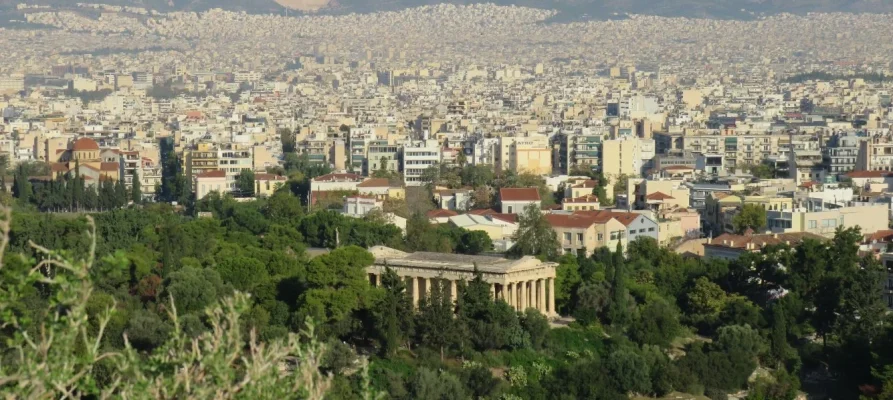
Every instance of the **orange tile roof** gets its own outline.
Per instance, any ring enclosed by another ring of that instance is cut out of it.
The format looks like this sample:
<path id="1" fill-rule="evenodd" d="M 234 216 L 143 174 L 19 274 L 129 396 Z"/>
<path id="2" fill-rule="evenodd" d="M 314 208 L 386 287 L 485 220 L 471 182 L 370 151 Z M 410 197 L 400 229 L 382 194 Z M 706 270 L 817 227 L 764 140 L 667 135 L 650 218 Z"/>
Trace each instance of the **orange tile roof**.
<path id="1" fill-rule="evenodd" d="M 893 176 L 893 173 L 886 171 L 853 171 L 846 174 L 849 178 L 875 178 L 888 177 Z"/>
<path id="2" fill-rule="evenodd" d="M 223 178 L 227 175 L 225 175 L 225 171 L 221 170 L 211 170 L 213 171 L 208 171 L 203 173 L 196 176 L 196 178 Z"/>
<path id="3" fill-rule="evenodd" d="M 675 198 L 662 192 L 658 191 L 657 191 L 646 196 L 646 200 L 651 200 L 660 201 L 672 199 L 676 199 Z"/>
<path id="4" fill-rule="evenodd" d="M 540 197 L 537 188 L 502 188 L 500 191 L 500 201 L 540 201 Z"/>
<path id="5" fill-rule="evenodd" d="M 562 201 L 565 203 L 598 203 L 599 199 L 594 195 L 590 194 L 579 197 L 568 199 L 567 198 Z"/>
<path id="6" fill-rule="evenodd" d="M 458 213 L 452 210 L 440 209 L 435 210 L 427 211 L 426 216 L 429 218 L 438 218 L 449 217 L 458 215 Z"/>
<path id="7" fill-rule="evenodd" d="M 729 248 L 746 249 L 750 243 L 755 251 L 767 245 L 774 245 L 786 243 L 797 244 L 806 239 L 813 239 L 823 241 L 828 239 L 818 235 L 806 232 L 796 232 L 794 233 L 766 234 L 746 235 L 741 235 L 725 233 L 713 239 L 706 245 Z"/>
<path id="8" fill-rule="evenodd" d="M 357 185 L 357 187 L 391 187 L 389 180 L 386 178 L 371 178 L 364 181 Z"/>

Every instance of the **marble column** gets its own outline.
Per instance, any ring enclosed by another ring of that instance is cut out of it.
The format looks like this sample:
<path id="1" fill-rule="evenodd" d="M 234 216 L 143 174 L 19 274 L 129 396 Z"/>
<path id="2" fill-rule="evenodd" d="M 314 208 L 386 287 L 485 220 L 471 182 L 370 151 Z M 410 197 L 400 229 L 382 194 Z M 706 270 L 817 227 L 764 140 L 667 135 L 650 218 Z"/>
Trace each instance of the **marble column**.
<path id="1" fill-rule="evenodd" d="M 458 291 L 457 284 L 455 280 L 450 280 L 449 291 L 450 289 L 450 294 L 452 302 L 456 302 L 458 298 Z"/>
<path id="2" fill-rule="evenodd" d="M 421 278 L 422 283 L 424 284 L 424 288 L 422 292 L 422 294 L 426 299 L 430 293 L 432 279 L 428 278 Z"/>
<path id="3" fill-rule="evenodd" d="M 503 287 L 504 293 L 504 297 L 507 303 L 512 307 L 514 307 L 514 296 L 513 283 L 508 283 Z"/>
<path id="4" fill-rule="evenodd" d="M 548 312 L 550 316 L 558 316 L 557 312 L 555 308 L 555 286 L 554 284 L 555 278 L 549 278 L 548 281 Z"/>
<path id="5" fill-rule="evenodd" d="M 544 315 L 548 315 L 547 311 L 546 302 L 546 294 L 545 296 L 546 291 L 545 288 L 546 280 L 544 279 L 537 280 L 538 288 L 538 296 L 537 307 L 540 312 Z"/>
<path id="6" fill-rule="evenodd" d="M 419 285 L 418 278 L 414 277 L 410 277 L 411 283 L 410 283 L 412 295 L 413 303 L 417 307 L 420 299 L 419 292 Z"/>
<path id="7" fill-rule="evenodd" d="M 492 300 L 495 301 L 497 300 L 496 285 L 497 284 L 490 284 L 490 295 Z"/>
<path id="8" fill-rule="evenodd" d="M 523 281 L 519 283 L 520 287 L 520 294 L 521 300 L 519 304 L 519 311 L 524 311 L 528 306 L 528 298 L 527 281 Z"/>

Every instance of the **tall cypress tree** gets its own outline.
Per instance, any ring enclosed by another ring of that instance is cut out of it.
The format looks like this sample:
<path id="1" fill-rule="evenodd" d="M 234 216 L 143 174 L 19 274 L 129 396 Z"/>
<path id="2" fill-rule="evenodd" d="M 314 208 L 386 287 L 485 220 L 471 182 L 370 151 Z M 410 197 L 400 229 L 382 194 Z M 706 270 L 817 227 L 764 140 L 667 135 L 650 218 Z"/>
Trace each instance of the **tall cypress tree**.
<path id="1" fill-rule="evenodd" d="M 115 192 L 114 201 L 114 207 L 117 208 L 125 206 L 128 202 L 129 198 L 123 179 L 118 179 L 115 183 L 114 188 Z"/>
<path id="2" fill-rule="evenodd" d="M 385 291 L 385 295 L 374 311 L 375 321 L 375 327 L 381 342 L 383 353 L 388 356 L 393 355 L 402 344 L 407 342 L 412 332 L 413 324 L 413 319 L 408 317 L 413 314 L 413 304 L 402 279 L 391 269 L 386 267 L 385 273 L 381 275 L 382 285 Z"/>
<path id="3" fill-rule="evenodd" d="M 30 182 L 24 172 L 23 168 L 19 167 L 16 172 L 14 179 L 14 197 L 18 198 L 21 201 L 26 204 L 30 202 L 32 195 L 32 187 Z"/>
<path id="4" fill-rule="evenodd" d="M 609 307 L 608 317 L 613 325 L 622 329 L 629 321 L 629 308 L 628 299 L 629 295 L 625 280 L 626 278 L 625 263 L 622 256 L 622 247 L 618 242 L 617 251 L 614 258 L 614 271 L 612 280 L 611 295 L 611 301 Z"/>
<path id="5" fill-rule="evenodd" d="M 139 204 L 142 202 L 141 183 L 138 176 L 136 170 L 132 170 L 132 176 L 131 199 L 134 204 Z"/>

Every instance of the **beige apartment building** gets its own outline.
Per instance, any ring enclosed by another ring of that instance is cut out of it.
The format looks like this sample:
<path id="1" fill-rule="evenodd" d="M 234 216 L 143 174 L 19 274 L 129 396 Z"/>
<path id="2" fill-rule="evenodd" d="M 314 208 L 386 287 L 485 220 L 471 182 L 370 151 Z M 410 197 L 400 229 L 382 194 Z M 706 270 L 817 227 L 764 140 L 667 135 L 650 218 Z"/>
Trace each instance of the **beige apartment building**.
<path id="1" fill-rule="evenodd" d="M 885 137 L 874 137 L 869 140 L 864 140 L 859 143 L 859 149 L 855 167 L 855 171 L 893 171 L 893 141 Z"/>
<path id="2" fill-rule="evenodd" d="M 610 181 L 608 187 L 615 182 L 619 176 L 624 175 L 631 177 L 638 177 L 641 173 L 644 162 L 651 159 L 654 153 L 654 148 L 653 144 L 650 140 L 646 141 L 633 137 L 621 138 L 623 139 L 607 140 L 603 142 L 601 155 L 602 171 L 605 177 Z M 647 148 L 650 144 L 650 150 Z"/>
<path id="3" fill-rule="evenodd" d="M 512 137 L 504 136 L 499 138 L 498 147 L 495 158 L 496 167 L 498 171 L 510 170 L 519 173 L 529 173 L 537 175 L 548 175 L 552 173 L 552 150 L 549 144 L 548 136 L 543 135 L 537 135 L 526 137 Z"/>
<path id="4" fill-rule="evenodd" d="M 564 214 L 553 214 L 544 215 L 556 233 L 560 244 L 562 253 L 567 254 L 580 254 L 591 255 L 596 248 L 605 247 L 614 250 L 619 242 L 624 248 L 626 244 L 626 226 L 610 215 Z"/>
<path id="5" fill-rule="evenodd" d="M 773 155 L 786 155 L 791 143 L 791 137 L 787 135 L 755 134 L 740 133 L 732 129 L 727 129 L 722 131 L 716 130 L 698 131 L 683 133 L 655 133 L 657 152 L 661 153 L 671 150 L 680 150 L 710 154 L 722 155 L 728 168 L 733 168 L 745 165 L 753 165 L 761 163 L 763 159 Z"/>
<path id="6" fill-rule="evenodd" d="M 838 227 L 846 228 L 859 227 L 862 234 L 870 234 L 882 230 L 888 229 L 888 216 L 889 210 L 886 205 L 867 205 L 838 208 L 819 211 L 808 211 L 802 208 L 788 211 L 768 211 L 768 228 L 775 233 L 806 232 L 828 237 L 832 237 Z"/>

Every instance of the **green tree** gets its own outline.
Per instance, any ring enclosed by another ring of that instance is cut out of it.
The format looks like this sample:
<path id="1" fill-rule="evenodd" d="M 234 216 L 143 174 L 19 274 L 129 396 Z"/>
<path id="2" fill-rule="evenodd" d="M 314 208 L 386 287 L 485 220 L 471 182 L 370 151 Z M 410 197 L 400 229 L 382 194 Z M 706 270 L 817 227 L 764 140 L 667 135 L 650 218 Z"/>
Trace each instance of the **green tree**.
<path id="1" fill-rule="evenodd" d="M 141 183 L 139 178 L 135 170 L 131 174 L 132 179 L 131 196 L 131 200 L 135 204 L 141 204 L 143 199 L 142 198 Z"/>
<path id="2" fill-rule="evenodd" d="M 534 349 L 539 350 L 542 348 L 549 330 L 550 329 L 548 320 L 544 315 L 534 308 L 529 308 L 524 311 L 520 320 L 521 327 L 529 336 L 531 345 Z"/>
<path id="3" fill-rule="evenodd" d="M 278 130 L 280 138 L 283 153 L 294 153 L 296 149 L 296 139 L 295 135 L 293 131 L 286 128 L 282 128 Z"/>
<path id="4" fill-rule="evenodd" d="M 13 196 L 18 199 L 24 204 L 28 204 L 30 202 L 32 195 L 32 186 L 27 175 L 23 167 L 18 167 L 14 176 L 13 191 Z"/>
<path id="5" fill-rule="evenodd" d="M 611 301 L 609 306 L 608 315 L 611 324 L 622 329 L 629 322 L 630 316 L 629 292 L 626 287 L 626 270 L 622 256 L 622 247 L 618 242 L 616 255 L 620 255 L 615 262 L 611 290 Z"/>
<path id="6" fill-rule="evenodd" d="M 244 169 L 238 174 L 236 185 L 238 190 L 241 197 L 253 197 L 255 193 L 255 175 L 253 171 L 249 169 Z"/>
<path id="7" fill-rule="evenodd" d="M 474 230 L 472 231 L 464 231 L 461 235 L 456 250 L 463 254 L 475 255 L 486 251 L 490 251 L 493 247 L 492 240 L 486 232 Z"/>
<path id="8" fill-rule="evenodd" d="M 416 370 L 416 377 L 412 387 L 413 398 L 420 399 L 443 400 L 464 400 L 466 396 L 464 387 L 459 379 L 453 375 L 446 372 L 442 372 L 438 373 L 423 367 Z"/>
<path id="9" fill-rule="evenodd" d="M 372 255 L 363 249 L 355 246 L 348 246 L 338 248 L 327 254 L 314 258 L 309 264 L 303 286 L 307 289 L 299 296 L 298 303 L 300 314 L 326 323 L 324 331 L 336 336 L 344 334 L 350 330 L 350 319 L 355 311 L 372 306 L 377 300 L 376 291 L 372 290 L 365 269 L 375 261 Z"/>
<path id="10" fill-rule="evenodd" d="M 616 387 L 620 392 L 625 393 L 631 392 L 638 393 L 649 393 L 651 389 L 650 369 L 644 358 L 634 351 L 626 349 L 621 349 L 611 353 L 608 358 L 607 365 L 611 377 Z"/>
<path id="11" fill-rule="evenodd" d="M 449 281 L 437 278 L 428 280 L 431 284 L 427 295 L 419 300 L 417 317 L 415 325 L 416 327 L 417 341 L 439 350 L 443 361 L 446 348 L 458 344 L 459 338 L 454 318 L 454 306 L 450 292 Z"/>
<path id="12" fill-rule="evenodd" d="M 756 232 L 760 232 L 767 225 L 767 211 L 761 206 L 754 204 L 744 204 L 738 214 L 733 217 L 733 225 L 737 233 L 741 234 L 750 228 Z"/>
<path id="13" fill-rule="evenodd" d="M 580 271 L 580 267 L 577 261 L 577 257 L 573 255 L 568 254 L 560 257 L 558 266 L 556 267 L 555 290 L 555 305 L 559 313 L 566 315 L 570 313 L 577 292 L 582 282 Z"/>
<path id="14" fill-rule="evenodd" d="M 528 205 L 518 219 L 518 228 L 513 237 L 515 244 L 509 251 L 509 254 L 516 256 L 533 255 L 545 257 L 549 259 L 557 258 L 560 246 L 557 235 L 548 221 L 536 204 Z"/>
<path id="15" fill-rule="evenodd" d="M 402 279 L 391 268 L 386 268 L 385 273 L 380 276 L 385 293 L 381 301 L 376 304 L 374 312 L 375 328 L 382 346 L 382 352 L 387 356 L 393 356 L 399 347 L 406 343 L 412 335 L 413 327 L 413 318 L 408 318 L 414 313 L 412 300 Z"/>
<path id="16" fill-rule="evenodd" d="M 656 345 L 664 348 L 668 347 L 675 337 L 682 332 L 682 326 L 679 321 L 678 312 L 674 307 L 662 298 L 657 297 L 650 300 L 643 305 L 639 314 L 633 323 L 629 330 L 630 338 L 639 343 L 645 345 Z"/>
<path id="17" fill-rule="evenodd" d="M 185 314 L 202 311 L 214 304 L 224 295 L 229 293 L 217 271 L 210 269 L 202 269 L 190 267 L 185 267 L 170 274 L 165 282 L 165 288 L 164 297 L 173 298 L 178 312 Z"/>

